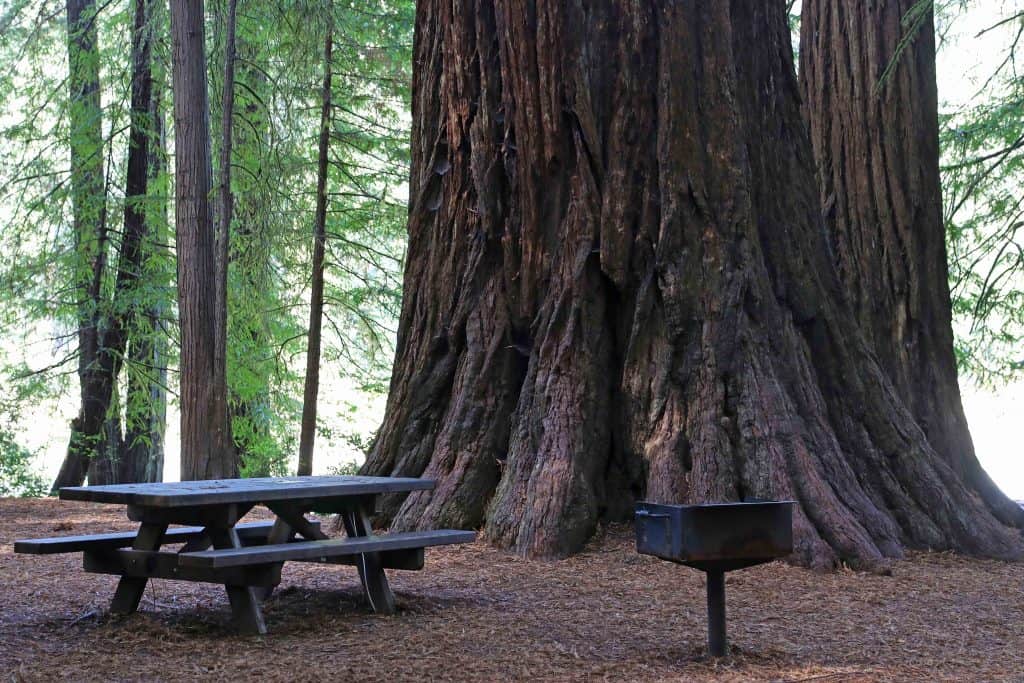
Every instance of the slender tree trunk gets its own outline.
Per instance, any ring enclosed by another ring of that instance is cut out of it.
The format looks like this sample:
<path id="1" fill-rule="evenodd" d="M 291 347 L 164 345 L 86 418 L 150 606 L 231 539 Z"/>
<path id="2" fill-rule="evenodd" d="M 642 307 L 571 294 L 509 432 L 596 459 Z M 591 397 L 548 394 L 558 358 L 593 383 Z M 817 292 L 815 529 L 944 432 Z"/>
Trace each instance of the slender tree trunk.
<path id="1" fill-rule="evenodd" d="M 1022 555 L 1020 533 L 1001 524 L 939 457 L 882 370 L 845 301 L 821 223 L 812 152 L 801 114 L 784 3 L 753 0 L 705 3 L 540 0 L 531 4 L 485 0 L 474 5 L 425 0 L 417 4 L 408 259 L 394 373 L 384 421 L 364 472 L 434 477 L 436 489 L 385 501 L 382 512 L 397 528 L 483 525 L 490 541 L 532 556 L 562 555 L 580 549 L 601 519 L 628 519 L 634 500 L 705 502 L 755 498 L 796 499 L 794 560 L 810 565 L 880 567 L 907 547 L 953 548 L 1002 558 Z"/>
<path id="2" fill-rule="evenodd" d="M 90 485 L 116 484 L 124 481 L 120 476 L 123 463 L 122 457 L 125 449 L 125 444 L 120 416 L 120 403 L 116 381 L 112 381 L 112 388 L 111 395 L 106 400 L 108 408 L 106 418 L 102 427 L 100 445 L 98 455 L 91 460 L 88 471 L 88 481 Z"/>
<path id="3" fill-rule="evenodd" d="M 914 0 L 885 0 L 873 3 L 850 3 L 839 0 L 805 0 L 802 7 L 800 79 L 818 173 L 823 212 L 835 264 L 852 308 L 880 364 L 940 457 L 978 492 L 1005 523 L 1024 524 L 1024 511 L 999 491 L 978 463 L 961 403 L 954 352 L 945 237 L 941 203 L 934 27 L 930 10 L 919 24 L 908 25 L 903 20 L 920 4 Z M 897 57 L 898 48 L 904 40 L 907 48 Z M 882 79 L 891 64 L 895 67 Z"/>
<path id="4" fill-rule="evenodd" d="M 172 59 L 175 136 L 176 226 L 179 314 L 181 330 L 180 373 L 181 437 L 181 475 L 184 480 L 230 477 L 238 475 L 234 458 L 218 448 L 225 425 L 217 419 L 224 414 L 222 406 L 218 408 L 212 380 L 215 375 L 216 303 L 210 293 L 216 291 L 216 265 L 214 233 L 209 198 L 212 174 L 210 152 L 209 119 L 204 38 L 204 0 L 177 0 L 171 4 Z"/>
<path id="5" fill-rule="evenodd" d="M 125 449 L 116 394 L 118 379 L 127 347 L 138 297 L 135 287 L 141 278 L 143 247 L 142 243 L 146 236 L 145 202 L 147 197 L 148 167 L 152 130 L 150 115 L 152 94 L 151 35 L 149 25 L 150 11 L 143 0 L 137 0 L 135 5 L 132 46 L 131 114 L 128 147 L 123 236 L 119 255 L 113 300 L 104 327 L 100 366 L 106 375 L 104 400 L 106 404 L 108 445 L 106 462 L 96 463 L 90 469 L 90 482 L 132 481 L 134 477 L 123 457 Z"/>
<path id="6" fill-rule="evenodd" d="M 236 0 L 228 0 L 225 22 L 224 73 L 222 100 L 219 193 L 219 209 L 217 213 L 216 251 L 215 351 L 213 385 L 215 409 L 219 411 L 214 419 L 219 428 L 216 435 L 216 450 L 225 457 L 237 458 L 233 443 L 228 405 L 227 358 L 228 314 L 227 291 L 231 226 L 233 213 L 233 195 L 231 187 L 231 167 L 233 132 L 235 74 L 235 48 Z"/>
<path id="7" fill-rule="evenodd" d="M 322 88 L 322 104 L 318 154 L 318 170 L 312 265 L 312 278 L 309 327 L 307 343 L 306 370 L 300 438 L 298 471 L 299 476 L 312 474 L 313 452 L 316 427 L 321 349 L 321 336 L 323 312 L 324 274 L 324 256 L 326 236 L 327 180 L 331 116 L 332 39 L 333 25 L 330 5 L 328 11 L 328 23 L 324 51 L 324 76 Z"/>
<path id="8" fill-rule="evenodd" d="M 105 378 L 99 367 L 101 341 L 100 316 L 100 297 L 106 250 L 106 210 L 99 58 L 97 43 L 96 8 L 95 0 L 66 0 L 69 69 L 69 123 L 73 225 L 75 248 L 74 278 L 78 307 L 78 370 L 81 392 L 81 404 L 78 416 L 73 421 L 67 454 L 53 486 L 54 493 L 62 486 L 81 485 L 84 481 L 92 459 L 100 456 L 103 428 L 109 403 L 103 400 L 103 394 L 108 392 Z"/>
<path id="9" fill-rule="evenodd" d="M 130 370 L 128 374 L 125 428 L 125 451 L 121 464 L 121 482 L 162 482 L 164 458 L 163 440 L 166 427 L 167 340 L 162 321 L 170 307 L 161 298 L 148 295 L 144 306 L 138 303 L 132 307 L 128 351 Z M 139 275 L 153 278 L 144 264 L 148 261 L 161 261 L 168 236 L 166 202 L 169 194 L 164 173 L 166 167 L 162 99 L 154 84 L 148 102 L 147 118 L 145 204 L 135 203 L 135 209 L 140 215 L 131 220 L 141 220 L 141 234 Z M 144 61 L 148 63 L 152 40 L 155 4 L 152 0 L 136 0 L 135 31 L 133 39 L 138 47 L 136 55 L 148 54 Z M 126 226 L 129 221 L 126 207 Z"/>
<path id="10" fill-rule="evenodd" d="M 166 417 L 167 397 L 166 393 L 167 371 L 166 343 L 162 337 L 161 316 L 164 307 L 154 306 L 138 321 L 140 326 L 131 339 L 129 350 L 130 362 L 135 366 L 128 376 L 127 386 L 129 400 L 126 410 L 125 447 L 120 480 L 124 482 L 158 482 L 163 480 L 164 454 L 164 436 L 166 429 Z"/>

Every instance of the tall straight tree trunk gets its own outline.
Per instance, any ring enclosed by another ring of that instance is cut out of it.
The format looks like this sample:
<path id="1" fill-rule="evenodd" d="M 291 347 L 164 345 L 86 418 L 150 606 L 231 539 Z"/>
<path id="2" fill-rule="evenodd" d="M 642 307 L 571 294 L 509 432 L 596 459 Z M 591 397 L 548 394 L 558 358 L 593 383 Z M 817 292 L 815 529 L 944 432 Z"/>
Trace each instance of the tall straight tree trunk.
<path id="1" fill-rule="evenodd" d="M 138 302 L 142 296 L 135 296 L 131 307 L 127 353 L 130 364 L 127 381 L 127 395 L 125 415 L 125 449 L 120 465 L 120 480 L 124 482 L 162 482 L 164 456 L 163 441 L 166 425 L 167 342 L 162 320 L 169 308 L 159 299 L 145 298 L 145 306 Z M 128 189 L 125 195 L 135 200 L 126 203 L 125 225 L 139 234 L 138 275 L 141 279 L 146 273 L 146 262 L 159 254 L 168 238 L 167 229 L 164 126 L 161 99 L 152 81 L 151 55 L 156 5 L 154 0 L 135 0 L 135 16 L 133 36 L 133 52 L 136 56 L 136 76 L 133 80 L 133 113 L 144 126 L 139 129 L 144 134 L 130 149 L 146 153 L 146 159 L 140 164 L 130 152 Z M 148 88 L 149 96 L 135 98 L 135 87 Z M 136 130 L 133 126 L 131 137 L 135 139 Z M 143 116 L 143 102 L 147 108 Z"/>
<path id="2" fill-rule="evenodd" d="M 117 385 L 134 319 L 137 299 L 136 285 L 140 281 L 143 264 L 143 242 L 146 238 L 147 226 L 145 211 L 152 130 L 150 117 L 152 96 L 151 33 L 148 25 L 151 12 L 144 0 L 136 0 L 132 36 L 132 54 L 131 112 L 125 192 L 124 227 L 118 262 L 113 301 L 104 326 L 100 366 L 106 374 L 107 431 L 109 457 L 90 469 L 90 481 L 134 481 L 134 474 L 123 460 L 124 447 L 117 396 Z M 101 472 L 98 465 L 103 465 L 105 474 L 101 477 L 94 476 Z"/>
<path id="3" fill-rule="evenodd" d="M 213 384 L 215 408 L 220 412 L 215 417 L 216 423 L 224 426 L 217 431 L 217 450 L 235 461 L 236 457 L 232 439 L 228 401 L 227 362 L 228 314 L 227 291 L 231 227 L 233 212 L 233 195 L 231 187 L 231 167 L 234 111 L 236 23 L 236 0 L 228 0 L 225 22 L 224 73 L 221 119 L 221 135 L 216 245 L 215 355 Z"/>
<path id="4" fill-rule="evenodd" d="M 978 463 L 961 402 L 954 353 L 945 236 L 941 203 L 934 26 L 931 10 L 924 13 L 916 0 L 887 0 L 871 3 L 850 3 L 839 0 L 805 0 L 802 7 L 800 80 L 817 168 L 823 212 L 835 264 L 855 315 L 880 364 L 940 457 L 975 489 L 1004 522 L 1022 525 L 1024 511 L 999 491 Z"/>
<path id="5" fill-rule="evenodd" d="M 54 493 L 62 486 L 82 485 L 92 460 L 101 457 L 104 425 L 109 402 L 102 395 L 110 392 L 99 366 L 101 342 L 100 299 L 106 249 L 106 208 L 99 54 L 97 43 L 97 8 L 94 0 L 66 0 L 69 70 L 69 123 L 73 225 L 75 253 L 74 273 L 78 324 L 78 372 L 81 394 L 79 414 L 73 421 L 67 454 L 53 486 Z"/>
<path id="6" fill-rule="evenodd" d="M 222 442 L 225 425 L 218 417 L 227 414 L 223 406 L 218 406 L 212 380 L 215 376 L 216 344 L 216 297 L 209 294 L 216 291 L 216 263 L 214 234 L 209 196 L 212 178 L 204 37 L 204 0 L 177 0 L 171 4 L 172 60 L 175 137 L 175 161 L 176 231 L 179 314 L 181 330 L 180 373 L 181 439 L 181 477 L 185 480 L 231 477 L 238 475 L 234 457 L 217 446 Z"/>
<path id="7" fill-rule="evenodd" d="M 300 437 L 299 459 L 297 472 L 300 476 L 312 474 L 313 452 L 316 428 L 322 329 L 324 285 L 324 257 L 326 236 L 327 180 L 331 117 L 332 39 L 333 30 L 332 7 L 329 3 L 324 53 L 324 76 L 322 88 L 322 103 L 318 155 L 317 189 L 312 264 L 312 275 L 309 328 L 307 342 L 306 369 Z"/>
<path id="8" fill-rule="evenodd" d="M 821 221 L 812 152 L 800 108 L 784 3 L 755 0 L 697 3 L 611 0 L 600 3 L 424 0 L 417 4 L 408 258 L 394 372 L 384 423 L 364 471 L 373 474 L 425 475 L 437 480 L 436 489 L 386 501 L 381 512 L 398 528 L 483 525 L 490 541 L 532 556 L 562 555 L 580 549 L 601 519 L 628 519 L 634 500 L 702 502 L 768 498 L 797 500 L 794 559 L 807 565 L 881 567 L 907 547 L 953 548 L 1002 558 L 1022 555 L 1020 532 L 1002 525 L 937 454 L 888 379 L 845 302 Z"/>

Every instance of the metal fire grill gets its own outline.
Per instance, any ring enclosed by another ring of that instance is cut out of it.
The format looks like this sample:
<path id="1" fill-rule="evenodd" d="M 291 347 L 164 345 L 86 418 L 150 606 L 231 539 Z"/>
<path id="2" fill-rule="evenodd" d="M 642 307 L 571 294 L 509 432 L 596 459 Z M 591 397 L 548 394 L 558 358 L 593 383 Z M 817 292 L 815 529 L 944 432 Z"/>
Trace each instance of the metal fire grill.
<path id="1" fill-rule="evenodd" d="M 712 656 L 725 656 L 727 648 L 725 606 L 724 573 L 771 561 L 792 553 L 792 501 L 758 501 L 751 502 L 693 505 L 670 505 L 640 502 L 635 510 L 637 551 L 704 571 L 707 576 L 708 644 Z"/>

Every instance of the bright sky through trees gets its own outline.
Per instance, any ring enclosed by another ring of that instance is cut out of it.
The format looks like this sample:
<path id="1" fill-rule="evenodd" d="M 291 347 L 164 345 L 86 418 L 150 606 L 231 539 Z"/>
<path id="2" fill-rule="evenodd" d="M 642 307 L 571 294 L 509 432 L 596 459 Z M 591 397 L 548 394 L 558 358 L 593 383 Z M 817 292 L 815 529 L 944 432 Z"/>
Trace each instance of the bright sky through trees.
<path id="1" fill-rule="evenodd" d="M 1006 51 L 1017 29 L 1013 25 L 988 33 L 980 40 L 976 35 L 1004 17 L 1022 9 L 1020 0 L 987 0 L 971 4 L 969 11 L 959 12 L 954 6 L 951 10 L 954 19 L 937 56 L 937 73 L 941 112 L 953 111 L 976 100 L 987 79 L 1006 55 Z M 1013 498 L 1024 499 L 1024 460 L 1022 453 L 1020 424 L 1024 416 L 1024 382 L 1020 381 L 992 390 L 979 388 L 963 378 L 961 384 L 964 405 L 978 457 L 995 481 Z"/>

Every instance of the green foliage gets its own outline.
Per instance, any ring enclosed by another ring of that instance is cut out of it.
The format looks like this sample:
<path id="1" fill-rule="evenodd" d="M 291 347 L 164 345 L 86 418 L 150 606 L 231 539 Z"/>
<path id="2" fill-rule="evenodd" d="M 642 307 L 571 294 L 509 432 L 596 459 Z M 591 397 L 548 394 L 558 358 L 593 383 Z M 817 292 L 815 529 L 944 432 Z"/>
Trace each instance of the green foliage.
<path id="1" fill-rule="evenodd" d="M 24 367 L 9 367 L 0 377 L 0 382 L 13 389 L 0 397 L 0 497 L 36 497 L 46 495 L 49 486 L 34 467 L 35 454 L 20 444 L 13 431 L 12 427 L 21 421 L 23 410 L 27 407 L 34 405 L 39 396 L 45 395 L 52 390 L 47 384 L 46 376 L 36 374 L 27 374 Z M 21 375 L 21 381 L 13 382 L 13 378 Z M 1 351 L 0 360 L 6 360 Z"/>
<path id="2" fill-rule="evenodd" d="M 941 117 L 941 139 L 943 154 L 943 202 L 947 229 L 951 292 L 956 334 L 956 352 L 961 369 L 983 384 L 994 384 L 1010 380 L 1024 373 L 1024 190 L 1024 77 L 1015 67 L 1016 51 L 1024 33 L 1024 10 L 1007 13 L 997 24 L 976 36 L 975 40 L 993 40 L 998 32 L 1009 32 L 1010 43 L 1004 60 L 985 82 L 977 97 L 968 106 Z"/>
<path id="3" fill-rule="evenodd" d="M 324 342 L 322 377 L 369 395 L 386 391 L 400 301 L 407 177 L 413 1 L 379 0 L 369 3 L 292 0 L 282 3 L 249 3 L 238 14 L 232 188 L 235 197 L 229 272 L 228 378 L 234 437 L 246 475 L 286 473 L 295 451 L 305 346 L 323 49 L 327 13 L 332 12 L 335 34 Z M 78 328 L 130 312 L 130 346 L 144 353 L 126 355 L 116 394 L 123 399 L 111 419 L 138 426 L 162 411 L 165 392 L 173 398 L 178 357 L 173 232 L 169 228 L 174 160 L 164 161 L 142 202 L 155 235 L 144 247 L 143 271 L 135 285 L 121 297 L 112 296 L 121 241 L 130 103 L 132 0 L 97 1 L 96 46 L 69 63 L 64 3 L 57 0 L 18 0 L 0 10 L 0 284 L 0 341 L 22 351 L 3 364 L 14 383 L 35 388 L 38 402 L 77 401 Z M 219 146 L 224 0 L 207 2 L 212 145 Z M 154 34 L 154 86 L 169 121 L 169 39 L 166 7 L 160 2 L 150 24 Z M 99 72 L 101 121 L 98 136 L 88 101 L 69 97 L 67 74 Z M 329 434 L 354 433 L 347 411 L 320 411 Z M 75 229 L 74 202 L 105 227 L 103 235 Z M 96 300 L 82 295 L 96 261 L 102 262 Z M 72 167 L 67 163 L 72 149 L 92 164 Z M 134 439 L 158 439 L 161 433 L 137 428 Z M 87 170 L 99 183 L 82 184 Z"/>
<path id="4" fill-rule="evenodd" d="M 336 466 L 328 467 L 328 474 L 335 476 L 346 476 L 357 475 L 359 472 L 360 466 L 358 462 L 354 460 L 351 460 Z"/>
<path id="5" fill-rule="evenodd" d="M 29 450 L 18 444 L 13 435 L 6 430 L 0 428 L 0 497 L 38 497 L 46 495 L 48 489 L 48 485 L 41 475 L 33 469 L 32 461 L 34 456 Z"/>
<path id="6" fill-rule="evenodd" d="M 0 15 L 6 29 L 0 35 L 0 163 L 0 287 L 6 296 L 0 323 L 0 342 L 17 351 L 4 367 L 11 369 L 9 391 L 29 390 L 39 377 L 45 378 L 45 390 L 34 393 L 35 400 L 49 404 L 77 400 L 76 377 L 82 359 L 77 330 L 94 328 L 101 336 L 114 316 L 130 319 L 129 334 L 136 346 L 147 335 L 163 352 L 158 359 L 124 359 L 124 373 L 114 393 L 124 398 L 112 419 L 131 427 L 147 422 L 155 406 L 147 385 L 142 393 L 130 391 L 133 376 L 164 382 L 175 265 L 167 245 L 166 215 L 169 195 L 166 169 L 152 179 L 150 191 L 140 202 L 155 233 L 143 248 L 142 272 L 135 286 L 121 296 L 113 296 L 121 245 L 130 103 L 131 54 L 132 1 L 97 2 L 98 12 L 83 19 L 94 50 L 68 50 L 64 3 L 51 0 L 23 0 Z M 154 52 L 156 89 L 166 89 L 167 46 L 158 42 Z M 94 81 L 98 72 L 99 101 L 74 96 L 74 82 Z M 166 16 L 159 13 L 151 19 L 158 35 L 166 32 Z M 145 320 L 135 312 L 160 311 L 166 320 Z"/>
<path id="7" fill-rule="evenodd" d="M 278 3 L 247 3 L 239 7 L 232 168 L 233 213 L 229 273 L 228 376 L 234 440 L 246 475 L 286 473 L 295 454 L 307 325 L 324 39 L 329 17 L 334 27 L 333 81 L 321 404 L 317 459 L 337 445 L 354 452 L 366 451 L 372 439 L 349 393 L 359 393 L 361 406 L 386 393 L 400 307 L 408 184 L 413 0 L 289 0 Z M 0 339 L 13 353 L 0 359 L 8 394 L 32 402 L 77 401 L 78 328 L 131 312 L 130 347 L 115 393 L 122 400 L 112 418 L 128 426 L 146 424 L 174 394 L 178 359 L 173 232 L 171 228 L 173 159 L 163 158 L 142 201 L 154 234 L 144 246 L 142 274 L 128 293 L 114 298 L 115 265 L 120 254 L 130 106 L 132 0 L 97 1 L 96 48 L 69 60 L 64 3 L 59 0 L 14 0 L 0 8 L 0 255 Z M 1024 370 L 1024 250 L 1021 246 L 1024 127 L 1024 85 L 1015 68 L 1015 41 L 1004 63 L 971 106 L 943 116 L 944 189 L 958 355 L 963 369 L 984 382 L 1002 381 Z M 209 0 L 207 21 L 213 158 L 218 159 L 225 0 Z M 165 119 L 170 108 L 168 20 L 163 2 L 150 22 L 154 35 L 154 83 Z M 905 17 L 905 42 L 913 39 L 931 8 L 937 12 L 939 37 L 971 3 L 966 0 L 919 0 Z M 97 132 L 86 101 L 69 97 L 69 73 L 91 73 L 99 69 L 101 124 Z M 26 472 L 27 454 L 12 441 L 20 415 L 3 431 L 11 472 Z M 75 230 L 72 208 L 76 203 L 105 226 L 102 235 Z M 1011 7 L 995 31 L 1019 31 L 1024 15 Z M 103 261 L 95 300 L 82 296 L 96 261 Z M 799 31 L 799 2 L 787 3 L 791 31 Z M 133 439 L 159 439 L 160 431 L 138 429 Z M 89 171 L 101 181 L 92 185 L 71 182 Z M 73 148 L 92 165 L 69 163 Z M 151 120 L 154 136 L 162 126 Z"/>
<path id="8" fill-rule="evenodd" d="M 327 12 L 333 12 L 335 40 L 333 63 L 333 122 L 329 171 L 323 373 L 368 393 L 386 392 L 399 305 L 404 233 L 409 119 L 407 110 L 412 18 L 412 2 L 382 2 L 373 7 L 310 1 L 252 6 L 238 16 L 232 190 L 235 196 L 229 275 L 228 377 L 235 439 L 247 474 L 284 472 L 295 451 L 308 314 L 320 99 Z M 214 36 L 212 93 L 221 91 L 222 41 Z M 213 97 L 214 140 L 219 142 L 219 97 Z"/>

